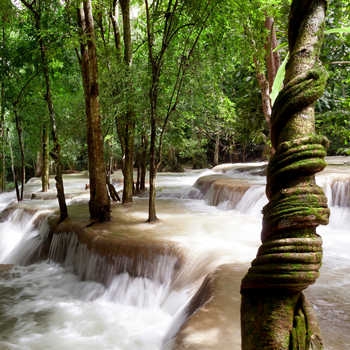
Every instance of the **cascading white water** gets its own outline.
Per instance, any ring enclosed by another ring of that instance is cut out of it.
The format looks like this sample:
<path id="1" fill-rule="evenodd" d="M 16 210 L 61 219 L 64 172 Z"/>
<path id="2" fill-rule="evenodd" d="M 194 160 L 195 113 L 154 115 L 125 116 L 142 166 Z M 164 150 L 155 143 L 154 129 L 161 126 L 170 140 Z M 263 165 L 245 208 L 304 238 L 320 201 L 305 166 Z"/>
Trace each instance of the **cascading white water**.
<path id="1" fill-rule="evenodd" d="M 160 349 L 162 345 L 162 340 L 172 318 L 170 314 L 157 307 L 136 307 L 120 300 L 116 301 L 114 292 L 124 276 L 120 276 L 108 289 L 99 283 L 88 281 L 83 283 L 74 273 L 72 268 L 68 269 L 53 263 L 44 262 L 26 267 L 18 267 L 6 273 L 1 282 L 1 305 L 0 309 L 2 328 L 0 344 L 0 349 L 19 349 L 24 350 L 31 349 L 104 349 L 153 350 Z M 133 290 L 138 285 L 127 288 Z"/>
<path id="2" fill-rule="evenodd" d="M 139 225 L 147 219 L 147 198 L 136 198 L 134 206 L 127 209 L 120 206 L 113 209 L 115 215 L 128 215 L 129 220 L 135 219 L 138 225 L 134 230 L 130 225 L 129 231 L 155 238 L 161 237 L 190 248 L 194 261 L 186 261 L 184 274 L 176 279 L 171 278 L 176 259 L 158 257 L 159 272 L 154 266 L 148 268 L 154 272 L 147 277 L 143 274 L 132 276 L 125 272 L 115 275 L 111 267 L 107 286 L 90 280 L 99 280 L 95 274 L 96 266 L 103 263 L 103 258 L 89 253 L 84 245 L 77 246 L 74 235 L 63 234 L 54 238 L 50 251 L 51 260 L 26 267 L 18 266 L 9 271 L 0 272 L 0 349 L 36 350 L 41 349 L 136 349 L 159 350 L 169 341 L 167 349 L 171 349 L 171 338 L 186 318 L 186 306 L 198 285 L 180 281 L 185 275 L 188 280 L 201 281 L 204 271 L 211 271 L 221 263 L 233 263 L 237 265 L 238 281 L 242 277 L 255 255 L 260 244 L 261 208 L 267 203 L 262 176 L 226 171 L 225 175 L 252 185 L 233 206 L 228 195 L 215 207 L 207 205 L 200 195 L 198 189 L 191 187 L 200 174 L 199 172 L 179 174 L 158 174 L 157 213 L 162 221 L 150 229 L 148 225 Z M 329 203 L 332 213 L 330 226 L 317 229 L 324 239 L 324 260 L 320 279 L 306 291 L 319 317 L 324 338 L 324 350 L 342 350 L 350 347 L 349 325 L 350 303 L 349 278 L 350 258 L 348 251 L 350 240 L 347 216 L 349 208 L 344 205 L 343 184 L 334 185 L 334 177 L 321 174 L 317 180 L 332 197 Z M 16 240 L 11 249 L 7 248 L 6 261 L 24 264 L 18 257 L 25 254 L 31 242 L 45 234 L 45 220 L 37 221 L 24 213 L 23 209 L 12 209 L 0 224 L 1 252 L 11 240 L 5 237 L 12 226 L 21 238 Z M 125 257 L 115 261 L 118 271 L 133 263 Z M 239 299 L 239 281 L 232 293 Z M 239 323 L 239 306 L 232 316 Z M 58 257 L 63 248 L 67 250 L 63 257 Z"/>

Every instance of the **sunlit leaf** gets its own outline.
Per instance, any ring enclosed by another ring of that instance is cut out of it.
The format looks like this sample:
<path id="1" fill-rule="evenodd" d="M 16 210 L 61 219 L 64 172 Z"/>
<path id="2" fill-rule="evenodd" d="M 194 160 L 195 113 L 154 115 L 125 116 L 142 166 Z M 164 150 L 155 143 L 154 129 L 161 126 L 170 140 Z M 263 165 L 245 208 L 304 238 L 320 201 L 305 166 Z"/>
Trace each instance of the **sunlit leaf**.
<path id="1" fill-rule="evenodd" d="M 282 84 L 285 76 L 285 68 L 289 57 L 289 53 L 288 53 L 285 58 L 278 70 L 272 87 L 272 91 L 270 95 L 271 101 L 271 102 L 272 107 L 281 89 Z"/>
<path id="2" fill-rule="evenodd" d="M 286 42 L 285 42 L 281 44 L 276 47 L 273 51 L 274 52 L 282 49 L 283 48 L 288 47 L 288 43 Z"/>
<path id="3" fill-rule="evenodd" d="M 324 32 L 325 34 L 340 33 L 350 33 L 350 27 L 347 27 L 343 28 L 334 28 L 327 30 Z"/>

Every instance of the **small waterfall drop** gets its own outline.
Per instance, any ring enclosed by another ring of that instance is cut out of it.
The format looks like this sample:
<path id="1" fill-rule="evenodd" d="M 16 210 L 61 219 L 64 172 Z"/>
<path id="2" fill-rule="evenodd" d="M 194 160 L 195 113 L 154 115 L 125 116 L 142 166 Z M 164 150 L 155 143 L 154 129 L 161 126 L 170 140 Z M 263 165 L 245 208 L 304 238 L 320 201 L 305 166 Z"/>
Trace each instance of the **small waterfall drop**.
<path id="1" fill-rule="evenodd" d="M 232 273 L 236 281 L 229 294 L 231 299 L 237 299 L 237 304 L 231 314 L 232 322 L 227 327 L 239 337 L 239 289 L 240 281 L 260 246 L 261 209 L 267 203 L 263 176 L 258 172 L 261 164 L 252 169 L 257 175 L 232 169 L 224 172 L 207 171 L 204 175 L 221 179 L 217 187 L 213 182 L 191 187 L 201 175 L 198 171 L 180 175 L 158 174 L 157 206 L 161 221 L 151 226 L 146 224 L 147 198 L 135 198 L 134 206 L 128 208 L 117 205 L 113 207 L 113 215 L 127 218 L 114 232 L 121 244 L 127 236 L 139 246 L 130 250 L 116 247 L 119 252 L 115 255 L 98 249 L 94 251 L 91 247 L 109 233 L 100 234 L 93 245 L 81 239 L 79 230 L 60 230 L 60 234 L 53 234 L 47 261 L 33 264 L 30 256 L 41 249 L 41 245 L 49 235 L 49 217 L 55 209 L 46 199 L 34 204 L 36 209 L 27 210 L 36 201 L 25 201 L 20 205 L 10 206 L 0 214 L 0 255 L 2 263 L 11 263 L 17 266 L 0 265 L 0 349 L 40 350 L 53 348 L 71 350 L 76 349 L 171 350 L 175 343 L 175 334 L 184 324 L 193 310 L 193 302 L 210 274 L 223 264 L 234 264 L 235 268 Z M 350 283 L 348 271 L 350 267 L 348 224 L 349 206 L 347 201 L 349 188 L 347 176 L 332 176 L 321 174 L 316 180 L 326 191 L 332 213 L 330 225 L 318 229 L 324 240 L 324 259 L 320 277 L 316 284 L 307 290 L 308 296 L 318 315 L 324 337 L 324 350 L 344 350 L 350 343 L 348 320 L 350 295 L 347 287 Z M 73 197 L 69 208 L 84 221 L 87 215 L 79 212 L 79 206 L 87 206 L 85 197 Z M 159 242 L 154 251 L 143 242 L 149 239 Z M 203 341 L 210 331 L 202 334 L 193 333 L 193 340 Z M 179 251 L 168 249 L 156 251 L 160 245 L 176 246 Z M 238 340 L 232 349 L 241 348 Z M 225 187 L 225 178 L 232 182 Z M 8 204 L 15 197 L 8 196 Z M 180 250 L 188 246 L 186 254 Z M 120 237 L 117 230 L 124 230 Z M 240 189 L 236 191 L 235 182 Z M 70 189 L 75 189 L 73 182 Z"/>

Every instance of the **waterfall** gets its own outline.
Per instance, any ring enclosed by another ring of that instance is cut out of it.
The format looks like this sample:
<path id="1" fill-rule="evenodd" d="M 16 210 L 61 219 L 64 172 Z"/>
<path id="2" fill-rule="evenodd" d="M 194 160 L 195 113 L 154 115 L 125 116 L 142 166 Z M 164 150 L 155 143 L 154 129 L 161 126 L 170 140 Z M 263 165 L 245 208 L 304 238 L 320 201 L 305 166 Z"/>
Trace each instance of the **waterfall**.
<path id="1" fill-rule="evenodd" d="M 50 211 L 39 210 L 35 211 L 28 211 L 24 209 L 11 208 L 1 213 L 0 232 L 0 264 L 17 264 L 24 265 L 28 264 L 33 256 L 38 250 L 42 242 L 46 240 L 49 231 L 49 227 L 47 223 L 48 213 L 53 213 Z"/>
<path id="2" fill-rule="evenodd" d="M 261 209 L 267 202 L 263 176 L 258 173 L 260 165 L 250 171 L 242 172 L 230 168 L 224 173 L 208 171 L 202 176 L 197 172 L 178 175 L 158 174 L 157 208 L 160 221 L 153 225 L 145 224 L 147 209 L 147 198 L 136 198 L 133 206 L 127 207 L 113 203 L 113 216 L 117 219 L 111 224 L 97 225 L 90 228 L 84 227 L 89 224 L 86 197 L 73 196 L 68 209 L 72 218 L 61 224 L 53 231 L 52 220 L 57 219 L 56 207 L 49 201 L 24 201 L 20 204 L 11 205 L 0 213 L 0 263 L 16 265 L 0 265 L 0 349 L 40 350 L 53 348 L 70 350 L 77 349 L 172 350 L 182 340 L 195 349 L 208 344 L 208 336 L 219 347 L 228 338 L 232 349 L 240 349 L 239 324 L 240 280 L 244 275 L 260 244 Z M 332 176 L 321 174 L 316 181 L 325 189 L 332 213 L 330 225 L 318 229 L 324 240 L 324 258 L 320 280 L 306 291 L 319 317 L 324 338 L 325 350 L 342 350 L 350 344 L 348 328 L 349 300 L 348 292 L 350 259 L 348 249 L 349 182 L 347 176 Z M 227 306 L 219 310 L 210 329 L 207 320 L 218 300 L 215 294 L 228 280 L 233 285 L 218 298 Z M 6 198 L 0 195 L 1 208 L 14 201 L 13 193 Z M 227 266 L 227 270 L 218 272 L 222 266 Z M 71 183 L 70 188 L 74 190 L 76 185 Z M 44 261 L 33 263 L 46 257 Z M 217 284 L 212 284 L 215 277 Z"/>

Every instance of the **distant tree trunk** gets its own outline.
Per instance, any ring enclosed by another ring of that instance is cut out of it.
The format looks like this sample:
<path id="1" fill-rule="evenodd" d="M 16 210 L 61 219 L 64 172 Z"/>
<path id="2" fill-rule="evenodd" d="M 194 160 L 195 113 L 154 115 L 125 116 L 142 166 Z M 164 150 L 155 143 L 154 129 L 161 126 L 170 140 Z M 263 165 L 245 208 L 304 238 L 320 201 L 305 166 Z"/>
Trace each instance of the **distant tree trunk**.
<path id="1" fill-rule="evenodd" d="M 15 186 L 17 201 L 20 202 L 20 196 L 18 184 L 17 175 L 15 171 L 14 164 L 13 149 L 12 151 L 11 141 L 9 137 L 9 130 L 8 133 L 8 140 L 10 149 L 11 163 L 11 168 L 15 185 Z"/>
<path id="2" fill-rule="evenodd" d="M 42 192 L 46 192 L 48 191 L 49 183 L 49 135 L 47 131 L 47 128 L 44 124 L 43 128 L 42 143 L 42 170 L 41 174 L 42 180 Z"/>
<path id="3" fill-rule="evenodd" d="M 42 165 L 42 159 L 41 150 L 39 151 L 37 151 L 37 155 L 36 162 L 34 164 L 35 173 L 35 177 L 41 177 Z"/>
<path id="4" fill-rule="evenodd" d="M 238 161 L 238 156 L 236 146 L 234 139 L 235 138 L 231 135 L 229 138 L 230 146 L 230 162 L 233 163 L 237 163 Z"/>
<path id="5" fill-rule="evenodd" d="M 38 9 L 35 8 L 36 2 L 29 3 L 24 0 L 20 1 L 33 13 L 35 20 L 35 25 L 37 32 L 40 49 L 42 60 L 44 76 L 46 88 L 46 92 L 45 99 L 48 107 L 51 125 L 51 131 L 53 139 L 54 146 L 50 154 L 55 162 L 55 168 L 56 174 L 55 178 L 56 182 L 57 194 L 60 210 L 60 222 L 64 221 L 68 216 L 67 206 L 66 205 L 64 191 L 60 153 L 60 145 L 58 141 L 58 136 L 57 132 L 55 115 L 53 106 L 50 83 L 49 74 L 49 70 L 44 43 L 43 37 L 41 31 L 41 7 L 39 2 Z"/>
<path id="6" fill-rule="evenodd" d="M 156 129 L 155 122 L 155 115 L 152 119 L 154 120 L 151 125 L 151 134 L 150 157 L 150 164 L 149 187 L 149 214 L 147 222 L 154 222 L 158 220 L 156 213 L 155 199 L 156 195 L 155 188 L 155 183 L 157 171 L 157 168 L 155 162 L 155 148 L 156 134 L 155 127 Z"/>
<path id="7" fill-rule="evenodd" d="M 266 41 L 264 45 L 266 53 L 266 59 L 267 71 L 269 87 L 269 93 L 271 93 L 273 84 L 278 70 L 280 65 L 280 56 L 278 51 L 272 52 L 278 45 L 274 23 L 274 19 L 267 16 L 265 20 L 264 26 L 268 31 L 268 36 L 266 37 Z"/>
<path id="8" fill-rule="evenodd" d="M 264 46 L 266 53 L 265 60 L 266 58 L 267 78 L 263 72 L 261 63 L 257 61 L 255 57 L 253 57 L 256 73 L 261 90 L 262 94 L 262 102 L 263 112 L 268 125 L 269 131 L 271 131 L 271 117 L 272 109 L 270 95 L 272 88 L 278 69 L 280 65 L 280 57 L 278 51 L 274 52 L 273 51 L 278 45 L 275 28 L 274 27 L 274 19 L 267 16 L 265 20 L 264 25 L 268 32 Z M 275 150 L 271 149 L 272 155 Z"/>
<path id="9" fill-rule="evenodd" d="M 262 71 L 262 68 L 260 63 L 254 58 L 254 60 L 256 73 L 261 90 L 262 94 L 262 106 L 265 119 L 268 125 L 269 130 L 271 130 L 271 114 L 272 110 L 270 96 L 269 97 L 270 91 L 270 87 L 269 82 L 265 75 Z"/>
<path id="10" fill-rule="evenodd" d="M 242 163 L 245 163 L 246 155 L 246 144 L 244 144 L 243 148 L 242 159 Z"/>
<path id="11" fill-rule="evenodd" d="M 148 143 L 148 139 L 146 134 L 144 132 L 141 137 L 142 143 L 141 160 L 140 158 L 141 170 L 140 189 L 141 191 L 145 191 L 146 189 L 145 183 L 147 167 L 147 159 Z"/>
<path id="12" fill-rule="evenodd" d="M 216 135 L 215 150 L 214 155 L 214 159 L 213 166 L 217 166 L 219 163 L 219 157 L 220 141 L 220 132 L 217 132 Z"/>
<path id="13" fill-rule="evenodd" d="M 136 183 L 135 188 L 135 192 L 138 193 L 140 192 L 140 159 L 140 154 L 138 150 L 135 155 L 135 161 L 134 168 L 138 169 L 137 170 Z"/>
<path id="14" fill-rule="evenodd" d="M 321 224 L 327 224 L 329 216 L 326 197 L 321 187 L 315 184 L 315 173 L 324 169 L 326 165 L 324 159 L 329 140 L 321 136 L 315 135 L 314 105 L 316 100 L 322 96 L 327 78 L 327 73 L 318 58 L 323 38 L 327 0 L 292 0 L 289 21 L 289 39 L 290 59 L 287 65 L 285 83 L 274 104 L 271 119 L 271 142 L 276 151 L 268 164 L 266 192 L 269 202 L 263 209 L 263 225 L 261 235 L 262 244 L 248 272 L 242 281 L 241 290 L 242 295 L 241 308 L 242 350 L 261 349 L 295 350 L 319 350 L 323 348 L 317 317 L 302 291 L 315 282 L 318 276 L 322 258 L 322 239 L 316 232 L 316 227 Z"/>
<path id="15" fill-rule="evenodd" d="M 23 129 L 20 127 L 19 122 L 16 106 L 15 104 L 14 106 L 14 110 L 16 125 L 17 132 L 18 134 L 18 138 L 21 156 L 21 185 L 22 183 L 21 190 L 19 200 L 20 201 L 24 200 L 23 199 L 23 197 L 25 178 L 24 180 L 25 175 L 25 171 L 24 152 L 22 138 L 22 133 Z"/>
<path id="16" fill-rule="evenodd" d="M 111 19 L 115 41 L 115 45 L 119 58 L 121 55 L 121 50 L 122 48 L 121 43 L 121 39 L 119 27 L 118 22 L 118 0 L 113 0 L 113 2 L 109 15 Z"/>
<path id="17" fill-rule="evenodd" d="M 80 58 L 85 99 L 85 104 L 87 123 L 87 133 L 89 164 L 90 195 L 89 208 L 91 219 L 97 219 L 101 222 L 110 221 L 110 204 L 106 184 L 106 175 L 104 159 L 102 133 L 101 129 L 99 95 L 98 70 L 94 26 L 92 12 L 91 1 L 83 1 L 83 8 L 77 9 L 78 19 L 78 23 L 81 30 L 82 41 L 81 46 L 81 60 Z"/>

